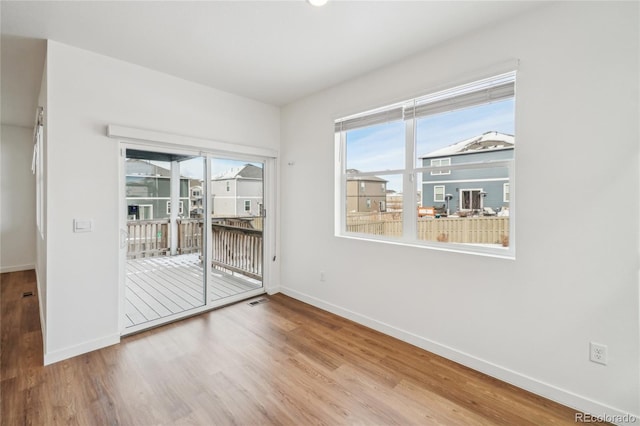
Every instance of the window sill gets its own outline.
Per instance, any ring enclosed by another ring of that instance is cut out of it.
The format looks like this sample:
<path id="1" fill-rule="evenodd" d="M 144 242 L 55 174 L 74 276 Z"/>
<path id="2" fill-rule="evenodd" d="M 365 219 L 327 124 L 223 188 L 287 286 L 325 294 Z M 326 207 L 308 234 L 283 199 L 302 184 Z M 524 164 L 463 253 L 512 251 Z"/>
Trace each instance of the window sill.
<path id="1" fill-rule="evenodd" d="M 480 244 L 444 243 L 427 241 L 391 239 L 367 234 L 347 233 L 343 234 L 335 234 L 336 237 L 346 239 L 388 244 L 399 246 L 410 247 L 463 254 L 489 257 L 510 260 L 515 260 L 515 250 L 513 247 L 505 248 L 496 245 Z"/>

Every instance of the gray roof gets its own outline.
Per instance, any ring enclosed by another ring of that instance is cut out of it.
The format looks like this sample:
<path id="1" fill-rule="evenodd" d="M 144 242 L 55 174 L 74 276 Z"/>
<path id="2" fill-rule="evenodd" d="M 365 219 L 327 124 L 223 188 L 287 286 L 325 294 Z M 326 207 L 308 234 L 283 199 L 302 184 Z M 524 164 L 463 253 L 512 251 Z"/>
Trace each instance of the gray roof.
<path id="1" fill-rule="evenodd" d="M 240 179 L 244 179 L 263 180 L 263 169 L 254 165 L 246 163 L 244 166 L 231 169 L 225 172 L 213 177 L 212 180 L 225 180 Z"/>
<path id="2" fill-rule="evenodd" d="M 513 149 L 515 144 L 515 140 L 514 136 L 494 131 L 490 131 L 478 136 L 475 136 L 434 151 L 419 157 L 422 159 L 456 155 L 483 152 L 508 149 Z"/>
<path id="3" fill-rule="evenodd" d="M 376 182 L 388 182 L 388 181 L 382 178 L 375 176 L 347 176 L 347 181 L 355 181 Z M 345 171 L 349 174 L 350 173 L 358 173 L 359 171 L 355 169 L 349 169 Z"/>

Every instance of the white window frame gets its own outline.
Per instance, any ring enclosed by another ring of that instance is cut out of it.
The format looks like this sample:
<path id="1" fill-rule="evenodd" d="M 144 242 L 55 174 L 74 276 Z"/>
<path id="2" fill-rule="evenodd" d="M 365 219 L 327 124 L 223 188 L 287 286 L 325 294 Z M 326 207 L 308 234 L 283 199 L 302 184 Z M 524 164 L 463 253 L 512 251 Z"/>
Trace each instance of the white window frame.
<path id="1" fill-rule="evenodd" d="M 510 192 L 510 210 L 509 227 L 510 243 L 508 247 L 479 245 L 422 240 L 417 238 L 417 205 L 418 201 L 417 180 L 422 175 L 450 174 L 454 170 L 506 168 L 508 172 L 509 183 L 514 182 L 514 168 L 515 158 L 500 160 L 488 160 L 456 164 L 434 165 L 425 166 L 418 163 L 416 155 L 416 123 L 419 118 L 426 116 L 515 97 L 516 71 L 511 71 L 417 98 L 341 118 L 335 121 L 335 156 L 336 160 L 335 177 L 335 235 L 339 237 L 428 248 L 438 250 L 481 255 L 515 260 L 515 194 Z M 346 219 L 347 181 L 374 176 L 383 178 L 392 175 L 401 175 L 403 184 L 402 237 L 395 237 L 346 231 Z M 346 133 L 351 130 L 394 121 L 403 121 L 405 129 L 405 168 L 395 170 L 368 170 L 364 172 L 347 168 Z"/>
<path id="2" fill-rule="evenodd" d="M 510 184 L 509 182 L 503 184 L 503 202 L 508 203 L 510 202 Z"/>
<path id="3" fill-rule="evenodd" d="M 451 165 L 451 158 L 440 158 L 438 159 L 431 159 L 430 165 L 433 167 L 447 166 Z M 439 170 L 431 171 L 430 175 L 449 175 L 451 174 L 451 170 L 443 170 Z"/>
<path id="4" fill-rule="evenodd" d="M 433 191 L 434 191 L 433 201 L 436 202 L 445 202 L 445 185 L 434 185 Z M 437 189 L 438 189 L 441 188 L 443 193 L 439 194 L 438 194 Z M 438 197 L 438 195 L 441 195 L 441 197 Z"/>
<path id="5" fill-rule="evenodd" d="M 246 212 L 250 212 L 251 210 L 251 200 L 244 200 L 244 211 Z"/>
<path id="6" fill-rule="evenodd" d="M 138 205 L 139 211 L 139 220 L 153 220 L 153 205 L 151 204 L 140 204 Z M 150 219 L 143 218 L 143 214 L 141 213 L 145 210 L 149 212 Z"/>

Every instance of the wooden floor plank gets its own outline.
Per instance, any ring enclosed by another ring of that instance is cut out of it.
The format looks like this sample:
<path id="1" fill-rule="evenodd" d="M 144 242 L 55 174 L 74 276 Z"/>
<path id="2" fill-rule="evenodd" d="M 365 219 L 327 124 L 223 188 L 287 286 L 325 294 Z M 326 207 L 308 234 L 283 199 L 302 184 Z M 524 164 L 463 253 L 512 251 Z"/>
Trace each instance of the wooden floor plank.
<path id="1" fill-rule="evenodd" d="M 170 315 L 170 314 L 183 311 L 183 308 L 164 292 L 159 290 L 155 284 L 155 282 L 150 282 L 138 275 L 130 277 L 127 283 L 127 289 L 135 293 L 140 297 L 156 311 L 162 316 Z"/>
<path id="2" fill-rule="evenodd" d="M 23 291 L 36 291 L 33 272 L 2 274 L 0 302 L 1 314 L 0 388 L 2 397 L 0 425 L 165 425 L 182 424 L 205 425 L 298 425 L 302 424 L 421 425 L 575 425 L 573 410 L 329 313 L 282 295 L 266 296 L 267 302 L 252 306 L 240 303 L 125 338 L 119 344 L 43 367 L 37 296 L 22 298 Z"/>
<path id="3" fill-rule="evenodd" d="M 174 314 L 183 312 L 203 305 L 203 276 L 202 265 L 197 254 L 188 254 L 173 256 L 161 256 L 130 260 L 127 264 L 126 312 L 125 324 L 129 327 Z M 244 279 L 214 270 L 212 274 L 212 282 L 208 297 L 211 302 L 260 288 L 262 284 L 256 280 Z"/>
<path id="4" fill-rule="evenodd" d="M 159 313 L 154 310 L 145 300 L 130 287 L 126 290 L 126 299 L 127 303 L 126 308 L 131 318 L 136 318 L 140 322 L 146 322 L 160 317 Z"/>
<path id="5" fill-rule="evenodd" d="M 188 274 L 182 275 L 173 271 L 168 271 L 157 268 L 150 270 L 146 270 L 144 274 L 138 274 L 137 277 L 155 285 L 159 288 L 163 287 L 167 294 L 171 294 L 173 300 L 178 304 L 188 309 L 201 304 L 199 298 L 202 291 L 202 283 L 200 286 L 199 292 L 195 291 L 189 285 L 189 278 Z"/>

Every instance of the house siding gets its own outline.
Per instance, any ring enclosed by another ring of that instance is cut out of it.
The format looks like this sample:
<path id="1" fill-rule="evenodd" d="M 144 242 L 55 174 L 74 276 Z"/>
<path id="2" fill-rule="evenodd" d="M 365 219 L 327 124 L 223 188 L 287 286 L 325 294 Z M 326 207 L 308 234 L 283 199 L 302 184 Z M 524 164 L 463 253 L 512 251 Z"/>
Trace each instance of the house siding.
<path id="1" fill-rule="evenodd" d="M 445 185 L 445 194 L 451 194 L 453 198 L 449 201 L 449 213 L 452 214 L 459 210 L 463 210 L 461 193 L 465 190 L 480 190 L 486 194 L 482 201 L 482 207 L 489 207 L 496 211 L 502 208 L 509 207 L 509 202 L 504 202 L 504 184 L 509 182 L 508 169 L 503 167 L 492 168 L 457 170 L 451 170 L 449 174 L 432 175 L 428 173 L 423 174 L 422 197 L 422 205 L 440 207 L 447 202 L 434 202 L 434 187 Z M 442 158 L 451 158 L 451 164 L 461 164 L 475 162 L 497 160 L 508 160 L 513 159 L 513 148 L 500 150 L 436 157 L 423 158 L 423 166 L 431 166 L 431 159 Z"/>
<path id="2" fill-rule="evenodd" d="M 360 212 L 377 212 L 386 211 L 386 182 L 382 180 L 351 180 L 347 182 L 347 213 Z"/>

